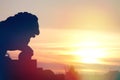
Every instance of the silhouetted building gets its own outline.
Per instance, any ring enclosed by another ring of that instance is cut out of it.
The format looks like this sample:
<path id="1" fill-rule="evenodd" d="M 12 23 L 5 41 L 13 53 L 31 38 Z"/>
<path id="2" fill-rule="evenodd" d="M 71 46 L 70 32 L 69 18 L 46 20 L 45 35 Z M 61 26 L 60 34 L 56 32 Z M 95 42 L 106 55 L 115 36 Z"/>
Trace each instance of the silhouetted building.
<path id="1" fill-rule="evenodd" d="M 78 74 L 75 70 L 73 66 L 70 66 L 70 67 L 66 73 L 65 76 L 65 80 L 81 80 L 81 77 L 78 77 L 81 75 L 78 75 Z"/>
<path id="2" fill-rule="evenodd" d="M 65 77 L 64 74 L 58 75 L 53 72 L 54 71 L 48 70 L 43 70 L 43 68 L 37 68 L 37 61 L 35 60 L 5 60 L 4 62 L 0 62 L 0 80 L 65 80 L 64 77 Z"/>

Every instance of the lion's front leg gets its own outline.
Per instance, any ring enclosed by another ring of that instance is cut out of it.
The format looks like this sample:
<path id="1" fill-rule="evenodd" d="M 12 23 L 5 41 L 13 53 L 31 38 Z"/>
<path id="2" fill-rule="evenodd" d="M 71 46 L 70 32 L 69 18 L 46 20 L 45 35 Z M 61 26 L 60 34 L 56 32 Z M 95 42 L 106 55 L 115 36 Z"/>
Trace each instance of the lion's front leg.
<path id="1" fill-rule="evenodd" d="M 27 46 L 26 46 L 22 48 L 21 49 L 22 52 L 19 54 L 18 58 L 19 56 L 19 60 L 31 60 L 31 59 L 33 55 L 33 51 L 31 47 Z"/>

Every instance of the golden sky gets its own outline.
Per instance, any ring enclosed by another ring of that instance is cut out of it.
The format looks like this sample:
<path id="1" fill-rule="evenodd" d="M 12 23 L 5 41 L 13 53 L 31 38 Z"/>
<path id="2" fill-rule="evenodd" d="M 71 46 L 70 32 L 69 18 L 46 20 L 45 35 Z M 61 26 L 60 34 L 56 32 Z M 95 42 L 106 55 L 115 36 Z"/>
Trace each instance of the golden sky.
<path id="1" fill-rule="evenodd" d="M 120 16 L 120 10 L 119 6 L 120 2 L 119 0 L 11 0 L 0 0 L 0 20 L 4 20 L 8 17 L 13 15 L 19 12 L 23 12 L 25 11 L 30 12 L 38 16 L 39 20 L 41 34 L 35 38 L 31 40 L 30 44 L 29 44 L 34 50 L 34 58 L 38 60 L 38 66 L 42 66 L 46 68 L 51 68 L 51 69 L 56 70 L 64 69 L 65 65 L 75 65 L 78 70 L 80 65 L 81 66 L 83 70 L 94 70 L 99 70 L 104 71 L 103 67 L 107 68 L 112 66 L 112 69 L 117 69 L 118 71 L 118 66 L 120 59 L 119 60 L 120 56 L 119 57 L 120 51 L 120 30 L 119 26 Z M 90 67 L 92 68 L 88 68 L 84 65 L 96 64 L 96 68 Z M 14 53 L 9 54 L 14 58 L 17 55 Z M 98 65 L 102 65 L 99 68 Z M 51 66 L 49 67 L 48 66 L 51 64 Z"/>

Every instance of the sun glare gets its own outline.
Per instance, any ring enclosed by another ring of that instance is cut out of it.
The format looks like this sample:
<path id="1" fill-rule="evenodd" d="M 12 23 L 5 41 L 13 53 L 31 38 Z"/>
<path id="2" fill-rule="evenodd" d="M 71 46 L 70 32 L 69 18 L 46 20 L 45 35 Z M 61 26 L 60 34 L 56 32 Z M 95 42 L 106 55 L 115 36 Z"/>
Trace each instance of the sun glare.
<path id="1" fill-rule="evenodd" d="M 106 55 L 106 51 L 104 49 L 100 48 L 100 44 L 99 43 L 94 41 L 95 42 L 87 41 L 85 42 L 84 42 L 80 44 L 78 44 L 80 45 L 76 47 L 79 47 L 75 50 L 73 50 L 72 54 L 76 57 L 76 61 L 78 62 L 90 64 L 97 64 L 102 63 L 101 58 L 104 58 Z"/>
<path id="2" fill-rule="evenodd" d="M 96 58 L 82 58 L 81 61 L 83 63 L 93 64 L 100 63 L 100 62 L 101 61 Z"/>
<path id="3" fill-rule="evenodd" d="M 104 57 L 105 55 L 104 51 L 98 48 L 83 48 L 85 49 L 80 49 L 74 52 L 74 54 L 77 58 L 78 61 L 84 63 L 92 63 L 90 64 L 95 63 L 101 63 L 100 60 L 100 58 Z"/>

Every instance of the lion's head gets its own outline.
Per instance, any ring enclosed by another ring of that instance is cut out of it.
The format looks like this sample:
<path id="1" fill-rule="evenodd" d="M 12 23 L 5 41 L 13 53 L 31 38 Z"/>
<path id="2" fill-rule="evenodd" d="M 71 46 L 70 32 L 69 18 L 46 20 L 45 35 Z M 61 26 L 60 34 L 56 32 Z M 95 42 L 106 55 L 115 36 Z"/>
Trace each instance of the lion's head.
<path id="1" fill-rule="evenodd" d="M 8 17 L 6 20 L 0 22 L 0 51 L 4 50 L 2 49 L 7 50 L 19 50 L 28 45 L 29 42 L 31 37 L 35 37 L 35 35 L 39 35 L 40 31 L 39 33 L 39 27 L 38 20 L 37 16 L 34 15 L 30 13 L 26 12 L 19 12 L 19 13 L 13 16 Z"/>

